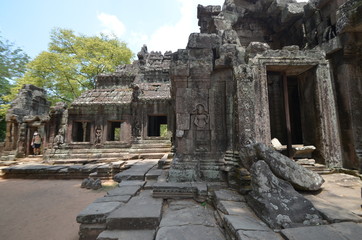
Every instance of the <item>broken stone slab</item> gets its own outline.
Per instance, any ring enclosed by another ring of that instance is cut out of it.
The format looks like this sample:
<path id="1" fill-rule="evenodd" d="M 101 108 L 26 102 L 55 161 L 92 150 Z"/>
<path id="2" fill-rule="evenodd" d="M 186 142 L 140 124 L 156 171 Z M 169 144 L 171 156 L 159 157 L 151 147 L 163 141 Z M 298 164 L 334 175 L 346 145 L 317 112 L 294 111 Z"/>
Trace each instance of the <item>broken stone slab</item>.
<path id="1" fill-rule="evenodd" d="M 225 240 L 225 238 L 219 228 L 215 227 L 211 227 L 199 225 L 188 225 L 186 226 L 179 226 L 161 227 L 158 231 L 155 239 L 158 240 L 183 240 L 187 239 L 208 240 Z"/>
<path id="2" fill-rule="evenodd" d="M 168 159 L 168 154 L 164 154 L 164 155 L 158 162 L 157 168 L 159 169 L 163 169 L 164 165 L 165 167 Z"/>
<path id="3" fill-rule="evenodd" d="M 143 240 L 152 240 L 154 239 L 155 231 L 153 230 L 106 230 L 108 231 L 104 231 L 98 236 L 97 240 L 138 240 L 136 239 Z"/>
<path id="4" fill-rule="evenodd" d="M 213 215 L 213 210 L 207 205 L 202 205 L 198 203 L 193 200 L 171 200 L 168 206 L 165 208 L 161 223 L 160 222 L 160 227 L 180 226 L 191 225 L 199 225 L 211 227 L 217 227 L 216 221 Z"/>
<path id="5" fill-rule="evenodd" d="M 137 186 L 124 186 L 118 187 L 109 191 L 108 191 L 106 196 L 122 196 L 126 195 L 135 196 L 137 193 L 141 188 L 142 187 L 135 185 Z"/>
<path id="6" fill-rule="evenodd" d="M 156 239 L 163 240 L 170 239 L 225 239 L 218 228 L 216 221 L 213 214 L 213 209 L 206 205 L 202 205 L 193 200 L 169 200 L 167 204 L 164 209 L 164 213 L 160 224 L 160 228 L 157 234 Z"/>
<path id="7" fill-rule="evenodd" d="M 225 201 L 219 201 L 217 208 L 219 210 L 224 214 L 231 215 L 236 215 L 243 216 L 256 217 L 254 213 L 245 202 Z"/>
<path id="8" fill-rule="evenodd" d="M 311 166 L 315 165 L 316 161 L 313 159 L 299 159 L 295 161 L 297 162 L 295 163 L 302 165 L 311 165 Z"/>
<path id="9" fill-rule="evenodd" d="M 239 230 L 238 232 L 237 230 L 236 239 L 239 240 L 283 240 L 283 239 L 279 234 L 272 231 L 247 231 Z"/>
<path id="10" fill-rule="evenodd" d="M 152 192 L 146 189 L 137 196 L 132 198 L 129 202 L 122 207 L 112 212 L 107 218 L 107 229 L 112 230 L 126 230 L 149 229 L 155 229 L 159 224 L 161 220 L 161 215 L 163 199 L 158 199 L 152 198 Z"/>
<path id="11" fill-rule="evenodd" d="M 360 223 L 346 222 L 342 222 L 344 223 L 337 223 L 329 225 L 330 228 L 334 229 L 339 232 L 346 238 L 349 240 L 358 239 L 360 239 L 362 235 L 362 224 Z"/>
<path id="12" fill-rule="evenodd" d="M 233 190 L 227 189 L 219 189 L 221 190 L 214 191 L 213 196 L 216 201 L 222 201 L 220 200 L 230 201 L 241 202 L 245 202 L 245 198 L 237 192 Z"/>
<path id="13" fill-rule="evenodd" d="M 307 225 L 318 225 L 323 224 L 322 218 L 311 202 L 305 198 L 294 189 L 290 183 L 276 177 L 270 169 L 268 165 L 265 161 L 259 160 L 261 161 L 256 162 L 250 170 L 252 177 L 251 183 L 252 191 L 248 194 L 246 198 L 249 205 L 254 211 L 258 217 L 268 224 L 271 228 L 276 229 Z"/>
<path id="14" fill-rule="evenodd" d="M 161 175 L 163 171 L 162 169 L 158 169 L 154 167 L 155 168 L 153 168 L 149 171 L 147 172 L 145 176 L 145 180 L 157 180 L 160 175 Z"/>
<path id="15" fill-rule="evenodd" d="M 128 186 L 138 186 L 142 188 L 146 183 L 146 181 L 135 180 L 131 180 L 127 181 L 128 180 L 124 181 L 123 181 L 118 184 L 119 187 Z"/>
<path id="16" fill-rule="evenodd" d="M 157 165 L 157 161 L 155 160 L 145 160 L 143 161 L 139 161 L 132 165 L 131 168 L 121 172 L 115 175 L 114 178 L 115 181 L 120 182 L 124 180 L 140 180 L 144 181 L 145 179 L 145 174 L 152 168 L 156 165 Z"/>
<path id="17" fill-rule="evenodd" d="M 305 198 L 312 202 L 315 207 L 326 220 L 330 223 L 347 222 L 345 221 L 352 222 L 362 222 L 362 218 L 360 216 L 356 215 L 348 210 L 338 206 L 334 206 L 329 202 L 323 199 L 316 196 L 310 195 L 305 195 Z"/>
<path id="18" fill-rule="evenodd" d="M 106 224 L 81 224 L 79 228 L 79 240 L 87 240 L 96 239 L 99 235 L 99 234 L 105 230 L 106 230 Z"/>
<path id="19" fill-rule="evenodd" d="M 362 235 L 362 224 L 350 223 L 337 223 L 335 224 L 318 226 L 306 227 L 293 228 L 285 229 L 281 230 L 281 233 L 284 238 L 290 240 L 338 240 L 344 239 L 347 240 L 353 240 L 360 239 Z"/>
<path id="20" fill-rule="evenodd" d="M 84 210 L 80 212 L 76 218 L 77 223 L 89 224 L 100 223 L 105 223 L 106 221 L 107 216 L 112 212 L 121 206 L 121 202 L 103 202 L 99 203 L 93 203 L 87 206 Z"/>
<path id="21" fill-rule="evenodd" d="M 133 197 L 130 195 L 123 195 L 121 196 L 107 196 L 100 198 L 99 198 L 94 201 L 95 203 L 106 202 L 119 202 L 126 203 Z"/>
<path id="22" fill-rule="evenodd" d="M 292 155 L 293 157 L 304 158 L 311 158 L 312 156 L 313 151 L 316 150 L 316 147 L 311 145 L 307 146 L 296 146 L 292 147 Z"/>
<path id="23" fill-rule="evenodd" d="M 231 232 L 235 233 L 240 230 L 251 231 L 271 231 L 266 224 L 261 221 L 258 221 L 257 219 L 246 216 L 225 215 L 224 217 L 224 221 L 226 226 Z"/>
<path id="24" fill-rule="evenodd" d="M 264 160 L 269 166 L 272 171 L 276 176 L 289 182 L 298 190 L 316 191 L 321 189 L 322 184 L 324 183 L 324 179 L 318 174 L 298 164 L 293 160 L 274 150 L 261 143 L 257 143 L 255 144 L 251 144 L 240 149 L 240 158 L 244 166 L 249 170 L 255 161 Z"/>

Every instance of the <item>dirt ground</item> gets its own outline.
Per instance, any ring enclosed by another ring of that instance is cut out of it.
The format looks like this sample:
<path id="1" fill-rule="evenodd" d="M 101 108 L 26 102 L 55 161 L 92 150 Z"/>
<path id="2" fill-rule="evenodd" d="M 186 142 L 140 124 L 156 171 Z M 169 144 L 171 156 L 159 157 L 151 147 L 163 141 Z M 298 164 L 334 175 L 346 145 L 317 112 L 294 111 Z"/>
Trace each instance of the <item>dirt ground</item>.
<path id="1" fill-rule="evenodd" d="M 78 234 L 79 225 L 75 219 L 76 217 L 85 207 L 96 199 L 105 195 L 105 191 L 97 191 L 84 189 L 80 188 L 81 180 L 24 180 L 10 179 L 8 180 L 0 179 L 0 239 L 7 240 L 74 240 L 79 239 Z"/>
<path id="2" fill-rule="evenodd" d="M 95 191 L 80 188 L 81 180 L 0 180 L 0 239 L 13 240 L 74 240 L 78 239 L 78 232 L 79 224 L 76 223 L 75 219 L 78 213 L 97 198 L 105 195 L 105 190 L 101 191 Z M 361 193 L 362 181 L 356 177 L 344 174 L 322 175 L 326 181 L 323 186 L 323 191 L 317 195 L 335 205 L 345 208 L 356 213 L 361 214 Z"/>
<path id="3" fill-rule="evenodd" d="M 362 202 L 361 193 L 362 182 L 359 177 L 345 174 L 340 173 L 336 174 L 332 174 L 322 175 L 326 182 L 322 185 L 323 189 L 317 196 L 333 204 L 333 205 L 341 207 L 347 209 L 356 214 L 362 216 L 362 211 L 361 206 Z"/>

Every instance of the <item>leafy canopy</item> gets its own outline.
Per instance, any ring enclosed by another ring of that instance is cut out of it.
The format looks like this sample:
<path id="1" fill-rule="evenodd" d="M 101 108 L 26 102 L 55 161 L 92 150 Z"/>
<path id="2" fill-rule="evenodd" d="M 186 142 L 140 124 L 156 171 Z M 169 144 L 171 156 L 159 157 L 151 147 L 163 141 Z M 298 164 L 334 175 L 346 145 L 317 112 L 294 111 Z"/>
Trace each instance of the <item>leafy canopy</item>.
<path id="1" fill-rule="evenodd" d="M 12 82 L 17 78 L 21 77 L 24 73 L 26 69 L 26 65 L 29 61 L 29 57 L 21 48 L 15 47 L 13 43 L 11 43 L 7 40 L 0 36 L 0 104 L 4 104 L 7 102 L 2 98 L 6 95 L 10 93 L 10 87 Z"/>
<path id="2" fill-rule="evenodd" d="M 6 124 L 5 119 L 6 111 L 8 108 L 8 102 L 5 97 L 6 95 L 10 94 L 10 90 L 11 86 L 15 79 L 20 77 L 24 74 L 26 65 L 29 61 L 29 56 L 21 49 L 15 46 L 7 40 L 0 36 L 0 141 L 4 140 L 6 129 Z"/>
<path id="3" fill-rule="evenodd" d="M 53 102 L 60 101 L 70 102 L 80 95 L 82 91 L 95 88 L 96 76 L 102 73 L 113 72 L 118 65 L 130 63 L 133 54 L 126 44 L 115 38 L 110 38 L 104 35 L 90 37 L 83 35 L 76 35 L 72 30 L 57 28 L 51 32 L 50 42 L 48 50 L 41 53 L 32 61 L 27 66 L 27 70 L 24 76 L 16 80 L 16 86 L 11 89 L 11 94 L 7 96 L 10 99 L 14 98 L 21 87 L 25 84 L 32 84 L 45 89 L 48 94 L 49 100 Z"/>

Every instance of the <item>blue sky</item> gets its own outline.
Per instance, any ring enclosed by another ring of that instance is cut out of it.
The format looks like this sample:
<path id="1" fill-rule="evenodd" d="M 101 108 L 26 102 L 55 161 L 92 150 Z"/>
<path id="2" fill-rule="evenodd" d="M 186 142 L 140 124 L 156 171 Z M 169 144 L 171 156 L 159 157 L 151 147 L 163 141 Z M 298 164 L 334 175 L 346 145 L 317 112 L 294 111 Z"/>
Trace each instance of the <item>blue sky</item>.
<path id="1" fill-rule="evenodd" d="M 199 31 L 196 14 L 198 4 L 207 5 L 222 5 L 225 0 L 0 0 L 0 35 L 20 47 L 34 59 L 41 51 L 47 50 L 51 30 L 56 27 L 72 29 L 77 33 L 88 35 L 96 35 L 102 32 L 115 34 L 120 40 L 125 41 L 135 54 L 139 51 L 143 44 L 147 44 L 149 51 L 164 51 L 168 50 L 175 51 L 181 48 L 185 48 L 190 33 Z"/>
<path id="2" fill-rule="evenodd" d="M 180 48 L 185 48 L 189 34 L 198 31 L 196 9 L 198 3 L 206 5 L 222 5 L 225 0 L 101 0 L 0 0 L 0 35 L 21 48 L 33 58 L 42 51 L 47 50 L 51 30 L 56 27 L 67 28 L 86 35 L 96 35 L 102 32 L 107 33 L 113 32 L 120 40 L 125 41 L 134 53 L 138 52 L 144 43 L 148 45 L 149 51 L 163 51 L 170 50 L 175 51 Z"/>

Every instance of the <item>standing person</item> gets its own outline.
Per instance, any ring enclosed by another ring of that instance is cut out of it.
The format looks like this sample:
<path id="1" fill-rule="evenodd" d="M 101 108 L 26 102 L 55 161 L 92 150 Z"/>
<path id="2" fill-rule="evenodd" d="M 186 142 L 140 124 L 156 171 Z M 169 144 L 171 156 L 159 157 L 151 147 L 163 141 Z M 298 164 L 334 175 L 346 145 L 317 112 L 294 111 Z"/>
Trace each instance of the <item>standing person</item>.
<path id="1" fill-rule="evenodd" d="M 41 148 L 42 139 L 40 135 L 37 131 L 35 131 L 32 139 L 31 146 L 33 147 L 34 151 L 34 155 L 40 155 L 40 146 Z"/>

